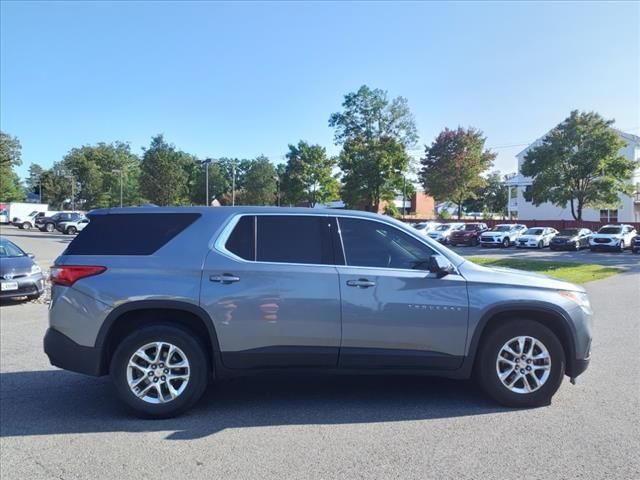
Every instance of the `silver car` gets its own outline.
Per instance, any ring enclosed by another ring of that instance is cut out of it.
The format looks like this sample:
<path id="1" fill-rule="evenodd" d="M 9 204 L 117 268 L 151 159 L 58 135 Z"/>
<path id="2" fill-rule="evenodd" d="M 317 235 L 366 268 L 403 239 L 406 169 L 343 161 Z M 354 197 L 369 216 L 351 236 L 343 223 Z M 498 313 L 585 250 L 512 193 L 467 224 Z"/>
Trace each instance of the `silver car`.
<path id="1" fill-rule="evenodd" d="M 502 404 L 515 407 L 548 405 L 566 374 L 573 379 L 588 367 L 591 345 L 592 313 L 585 289 L 566 282 L 523 272 L 493 269 L 473 264 L 412 228 L 388 217 L 358 212 L 312 209 L 243 207 L 195 208 L 131 208 L 92 211 L 90 223 L 69 245 L 50 272 L 53 289 L 44 349 L 53 365 L 91 375 L 110 375 L 121 398 L 140 416 L 169 417 L 185 411 L 201 397 L 209 381 L 239 375 L 280 372 L 422 374 L 459 378 L 475 376 L 488 395 Z"/>

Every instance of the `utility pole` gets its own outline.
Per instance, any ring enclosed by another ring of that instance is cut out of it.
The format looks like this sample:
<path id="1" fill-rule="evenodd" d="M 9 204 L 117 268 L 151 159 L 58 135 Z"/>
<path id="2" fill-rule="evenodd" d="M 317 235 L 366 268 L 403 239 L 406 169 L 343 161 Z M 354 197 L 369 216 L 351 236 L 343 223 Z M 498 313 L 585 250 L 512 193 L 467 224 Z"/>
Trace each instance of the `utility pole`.
<path id="1" fill-rule="evenodd" d="M 71 206 L 72 211 L 75 211 L 74 186 L 75 181 L 73 175 L 65 175 L 65 177 L 71 179 Z"/>
<path id="2" fill-rule="evenodd" d="M 209 198 L 209 181 L 208 170 L 209 166 L 213 161 L 212 159 L 208 158 L 207 159 L 196 162 L 200 165 L 205 165 L 205 190 L 206 198 L 205 205 L 208 206 L 210 205 Z"/>
<path id="3" fill-rule="evenodd" d="M 406 198 L 406 177 L 407 176 L 403 175 L 403 192 L 402 211 L 402 218 L 405 219 L 406 205 L 405 206 Z"/>
<path id="4" fill-rule="evenodd" d="M 232 164 L 232 206 L 235 206 L 235 190 L 236 172 L 236 166 L 234 161 Z"/>
<path id="5" fill-rule="evenodd" d="M 124 207 L 123 206 L 123 170 L 121 169 L 114 169 L 113 168 L 112 173 L 119 173 L 120 175 L 120 208 Z"/>

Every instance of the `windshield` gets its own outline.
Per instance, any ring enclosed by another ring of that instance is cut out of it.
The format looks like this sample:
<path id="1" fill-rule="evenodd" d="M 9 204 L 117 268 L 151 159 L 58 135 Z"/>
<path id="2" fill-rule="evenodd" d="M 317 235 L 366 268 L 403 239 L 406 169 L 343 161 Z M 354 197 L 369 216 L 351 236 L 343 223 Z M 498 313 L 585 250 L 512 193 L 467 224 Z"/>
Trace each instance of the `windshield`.
<path id="1" fill-rule="evenodd" d="M 39 212 L 36 210 L 32 211 L 31 214 L 30 212 L 28 216 L 31 217 L 37 215 Z"/>
<path id="2" fill-rule="evenodd" d="M 493 231 L 500 232 L 504 232 L 512 230 L 510 225 L 497 225 L 493 230 Z"/>
<path id="3" fill-rule="evenodd" d="M 450 226 L 452 225 L 441 225 L 436 228 L 436 231 L 446 231 L 453 227 Z"/>
<path id="4" fill-rule="evenodd" d="M 598 233 L 605 234 L 617 234 L 621 233 L 622 229 L 621 227 L 602 227 L 598 232 Z"/>
<path id="5" fill-rule="evenodd" d="M 9 258 L 22 257 L 26 255 L 20 248 L 11 242 L 6 240 L 0 240 L 0 258 Z"/>
<path id="6" fill-rule="evenodd" d="M 466 226 L 465 224 L 464 230 L 469 231 L 475 231 L 478 227 L 478 225 L 476 224 L 467 224 Z"/>
<path id="7" fill-rule="evenodd" d="M 578 235 L 579 231 L 578 229 L 564 229 L 559 232 L 559 235 L 564 236 L 573 236 Z"/>
<path id="8" fill-rule="evenodd" d="M 422 230 L 426 228 L 427 226 L 427 224 L 418 224 L 414 225 L 414 228 L 418 230 Z"/>
<path id="9" fill-rule="evenodd" d="M 527 235 L 531 235 L 538 236 L 543 234 L 543 229 L 539 228 L 530 228 L 532 229 L 528 229 L 525 233 Z"/>

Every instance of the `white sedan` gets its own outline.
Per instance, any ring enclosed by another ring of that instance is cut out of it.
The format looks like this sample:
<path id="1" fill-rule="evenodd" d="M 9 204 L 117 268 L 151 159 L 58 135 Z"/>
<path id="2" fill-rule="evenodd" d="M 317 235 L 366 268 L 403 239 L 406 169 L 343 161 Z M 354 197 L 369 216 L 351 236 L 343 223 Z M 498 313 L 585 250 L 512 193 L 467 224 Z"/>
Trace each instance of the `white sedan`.
<path id="1" fill-rule="evenodd" d="M 515 243 L 517 248 L 537 248 L 541 249 L 550 245 L 551 241 L 558 233 L 556 229 L 549 227 L 533 227 L 535 228 L 530 228 L 521 235 Z"/>
<path id="2" fill-rule="evenodd" d="M 444 244 L 448 243 L 449 237 L 453 231 L 458 230 L 464 228 L 465 224 L 463 223 L 451 223 L 447 224 L 443 224 L 430 231 L 427 235 L 431 238 L 439 242 Z"/>

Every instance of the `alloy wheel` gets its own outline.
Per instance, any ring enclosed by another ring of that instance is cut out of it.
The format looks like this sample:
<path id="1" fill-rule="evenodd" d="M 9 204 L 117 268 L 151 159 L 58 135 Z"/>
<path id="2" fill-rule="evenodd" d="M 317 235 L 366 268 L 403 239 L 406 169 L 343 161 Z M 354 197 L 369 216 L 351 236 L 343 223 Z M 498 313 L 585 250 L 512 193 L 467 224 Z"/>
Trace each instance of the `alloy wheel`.
<path id="1" fill-rule="evenodd" d="M 144 345 L 134 352 L 130 358 L 127 367 L 127 383 L 132 393 L 140 399 L 148 403 L 157 404 L 170 402 L 180 396 L 186 388 L 190 377 L 190 367 L 188 358 L 180 348 L 168 342 L 153 342 Z"/>
<path id="2" fill-rule="evenodd" d="M 528 394 L 539 390 L 549 379 L 551 372 L 551 358 L 547 347 L 539 340 L 530 336 L 518 336 L 509 340 L 501 347 L 496 360 L 496 372 L 502 384 L 513 393 L 522 394 Z"/>

